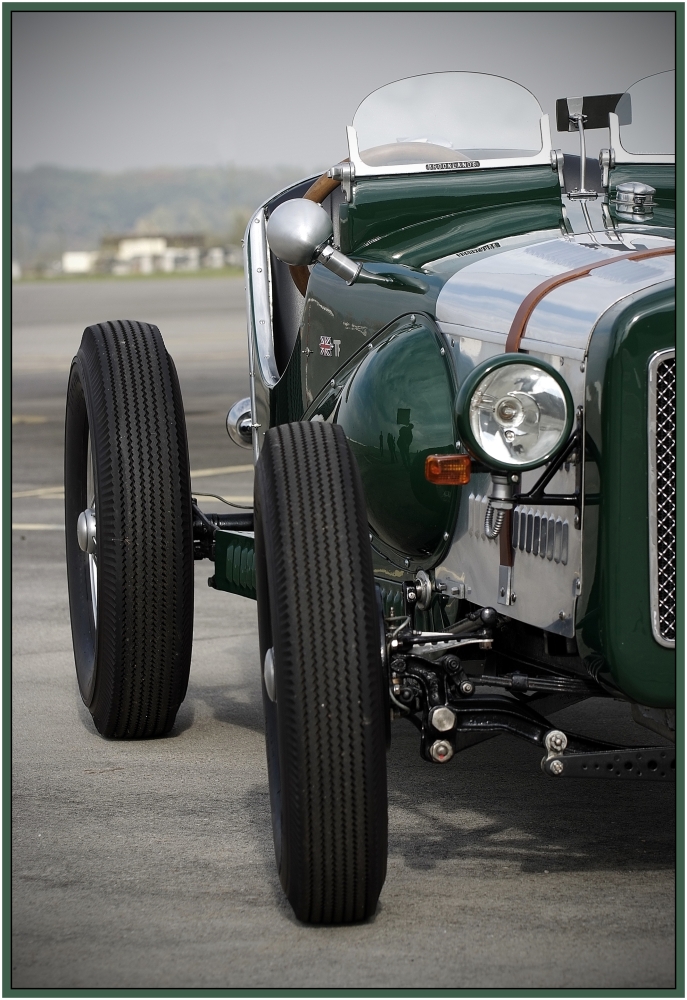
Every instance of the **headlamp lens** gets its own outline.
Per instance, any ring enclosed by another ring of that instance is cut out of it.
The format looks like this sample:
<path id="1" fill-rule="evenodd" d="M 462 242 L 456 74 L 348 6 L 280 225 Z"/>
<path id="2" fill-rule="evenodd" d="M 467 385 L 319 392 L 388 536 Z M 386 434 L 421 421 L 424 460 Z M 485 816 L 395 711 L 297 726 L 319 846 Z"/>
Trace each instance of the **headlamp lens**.
<path id="1" fill-rule="evenodd" d="M 517 363 L 498 368 L 490 373 L 476 386 L 469 404 L 469 420 L 471 430 L 477 444 L 494 463 L 511 467 L 544 461 L 561 443 L 568 425 L 568 409 L 564 392 L 556 379 L 546 371 L 534 365 Z"/>

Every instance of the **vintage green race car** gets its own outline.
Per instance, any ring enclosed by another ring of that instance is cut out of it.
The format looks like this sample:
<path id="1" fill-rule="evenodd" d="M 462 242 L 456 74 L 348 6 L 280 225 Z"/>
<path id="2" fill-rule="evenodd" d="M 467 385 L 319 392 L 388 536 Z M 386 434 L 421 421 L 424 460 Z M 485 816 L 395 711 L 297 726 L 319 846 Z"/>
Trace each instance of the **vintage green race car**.
<path id="1" fill-rule="evenodd" d="M 256 464 L 254 512 L 204 513 L 192 497 L 183 410 L 176 373 L 156 327 L 126 320 L 88 327 L 69 379 L 65 455 L 67 558 L 75 655 L 81 694 L 103 736 L 150 737 L 169 731 L 186 690 L 191 653 L 194 557 L 214 560 L 211 586 L 257 600 L 269 777 L 275 848 L 281 881 L 298 918 L 319 924 L 361 920 L 374 912 L 385 876 L 387 841 L 386 756 L 393 718 L 406 718 L 417 727 L 422 758 L 441 765 L 471 745 L 505 732 L 542 746 L 542 770 L 552 777 L 674 780 L 676 572 L 674 73 L 649 77 L 622 94 L 559 99 L 556 127 L 579 133 L 579 158 L 552 149 L 549 121 L 531 92 L 501 77 L 451 71 L 396 81 L 363 100 L 348 131 L 349 159 L 270 198 L 247 225 L 245 244 L 251 394 L 227 414 L 229 434 L 252 450 Z M 627 700 L 636 722 L 665 738 L 661 745 L 620 746 L 564 731 L 548 721 L 548 714 L 589 697 Z M 586 158 L 585 130 L 604 128 L 610 135 L 597 163 Z"/>

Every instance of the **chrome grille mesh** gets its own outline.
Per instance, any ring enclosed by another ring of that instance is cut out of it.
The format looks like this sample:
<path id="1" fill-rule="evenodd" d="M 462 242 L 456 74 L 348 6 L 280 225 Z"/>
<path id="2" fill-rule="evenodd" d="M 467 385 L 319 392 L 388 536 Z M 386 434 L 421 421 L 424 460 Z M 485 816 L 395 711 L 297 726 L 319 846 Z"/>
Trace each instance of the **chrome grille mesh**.
<path id="1" fill-rule="evenodd" d="M 676 361 L 674 356 L 665 359 L 658 365 L 656 373 L 656 436 L 655 445 L 656 503 L 656 526 L 658 621 L 660 635 L 665 641 L 674 642 L 676 633 L 676 377 Z"/>

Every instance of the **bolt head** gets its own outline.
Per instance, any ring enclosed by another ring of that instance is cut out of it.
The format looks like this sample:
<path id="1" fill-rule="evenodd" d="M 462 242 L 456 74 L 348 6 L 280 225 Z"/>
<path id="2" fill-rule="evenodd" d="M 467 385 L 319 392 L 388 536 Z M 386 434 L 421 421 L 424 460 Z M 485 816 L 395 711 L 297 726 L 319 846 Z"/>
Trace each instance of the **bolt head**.
<path id="1" fill-rule="evenodd" d="M 456 720 L 455 714 L 448 706 L 438 706 L 433 708 L 429 715 L 429 721 L 431 726 L 435 729 L 441 732 L 445 732 L 449 731 L 455 726 Z"/>
<path id="2" fill-rule="evenodd" d="M 564 765 L 563 760 L 555 759 L 550 763 L 549 768 L 552 774 L 557 775 L 561 775 L 564 769 Z"/>
<path id="3" fill-rule="evenodd" d="M 474 691 L 474 684 L 470 681 L 465 681 L 461 682 L 460 689 L 461 693 L 465 696 L 471 695 Z"/>
<path id="4" fill-rule="evenodd" d="M 404 561 L 404 565 L 407 567 L 409 567 L 410 563 L 410 559 L 409 558 L 405 558 Z"/>
<path id="5" fill-rule="evenodd" d="M 548 751 L 558 753 L 564 751 L 567 746 L 567 737 L 565 733 L 559 730 L 552 730 L 545 734 L 544 745 Z"/>
<path id="6" fill-rule="evenodd" d="M 444 740 L 438 740 L 433 743 L 429 751 L 431 759 L 437 762 L 442 763 L 450 760 L 453 755 L 453 749 L 448 741 Z"/>

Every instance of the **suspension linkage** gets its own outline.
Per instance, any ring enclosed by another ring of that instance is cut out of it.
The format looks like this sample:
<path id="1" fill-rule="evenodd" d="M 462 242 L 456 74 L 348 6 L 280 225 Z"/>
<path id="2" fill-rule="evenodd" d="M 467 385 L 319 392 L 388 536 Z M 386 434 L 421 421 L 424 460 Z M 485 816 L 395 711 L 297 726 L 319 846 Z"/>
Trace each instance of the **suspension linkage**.
<path id="1" fill-rule="evenodd" d="M 492 638 L 490 630 L 486 629 L 481 629 L 473 635 L 457 636 L 453 634 L 444 632 L 426 632 L 410 630 L 405 630 L 398 633 L 391 640 L 390 644 L 392 652 L 397 653 L 408 652 L 414 647 L 426 645 L 448 644 L 453 648 L 479 642 L 481 648 L 491 648 Z"/>
<path id="2" fill-rule="evenodd" d="M 214 537 L 217 530 L 254 531 L 254 518 L 252 510 L 228 513 L 204 513 L 199 507 L 194 497 L 192 501 L 194 559 L 214 559 Z"/>

